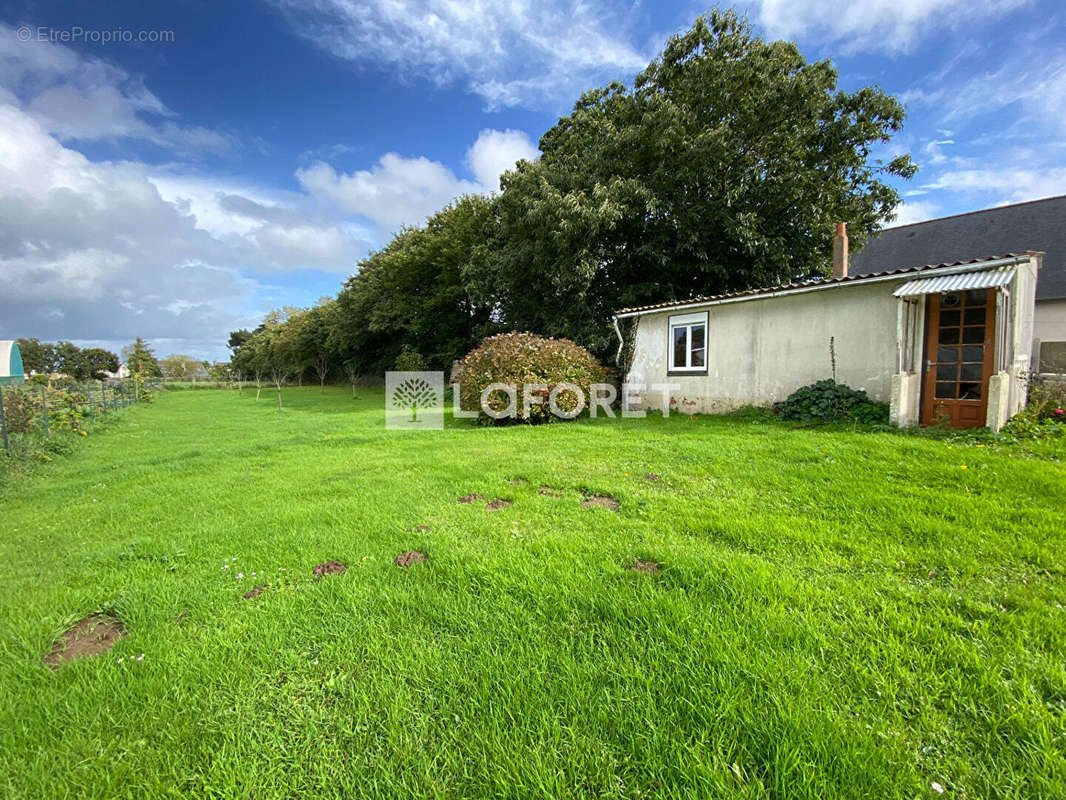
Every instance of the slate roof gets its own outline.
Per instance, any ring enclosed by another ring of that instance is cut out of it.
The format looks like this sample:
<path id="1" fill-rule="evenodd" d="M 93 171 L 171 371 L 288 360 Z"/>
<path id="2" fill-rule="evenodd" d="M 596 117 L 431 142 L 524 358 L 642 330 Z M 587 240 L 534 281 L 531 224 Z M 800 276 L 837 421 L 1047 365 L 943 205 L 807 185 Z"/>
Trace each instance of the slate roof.
<path id="1" fill-rule="evenodd" d="M 712 303 L 728 299 L 767 295 L 796 290 L 826 287 L 854 283 L 860 283 L 873 279 L 896 275 L 903 276 L 950 267 L 969 266 L 979 267 L 983 264 L 1013 258 L 1022 259 L 1024 255 L 1016 253 L 1005 253 L 1001 255 L 958 261 L 905 267 L 856 275 L 852 269 L 848 277 L 837 279 L 814 280 L 722 294 L 705 296 L 621 309 L 615 312 L 616 316 L 647 312 Z"/>
<path id="2" fill-rule="evenodd" d="M 1038 251 L 1046 253 L 1038 275 L 1037 300 L 1066 299 L 1066 195 L 887 228 L 870 240 L 862 250 L 851 254 L 849 272 L 853 275 L 868 275 L 917 263 L 975 258 L 988 253 Z"/>

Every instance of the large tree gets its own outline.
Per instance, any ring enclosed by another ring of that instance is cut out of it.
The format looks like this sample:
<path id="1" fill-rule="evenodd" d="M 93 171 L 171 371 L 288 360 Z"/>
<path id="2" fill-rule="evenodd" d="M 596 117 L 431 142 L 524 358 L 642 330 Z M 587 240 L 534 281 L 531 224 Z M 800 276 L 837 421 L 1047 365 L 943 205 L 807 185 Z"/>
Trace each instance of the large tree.
<path id="1" fill-rule="evenodd" d="M 160 366 L 153 352 L 147 343 L 138 336 L 134 343 L 128 345 L 122 349 L 122 359 L 131 373 L 139 374 L 143 377 L 162 377 L 162 372 Z"/>
<path id="2" fill-rule="evenodd" d="M 849 222 L 851 240 L 860 247 L 868 234 L 888 218 L 900 199 L 885 179 L 911 176 L 916 169 L 907 155 L 882 164 L 872 152 L 900 128 L 905 113 L 899 102 L 873 86 L 848 93 L 837 88 L 837 73 L 828 61 L 807 62 L 792 42 L 764 42 L 733 12 L 716 11 L 699 18 L 689 32 L 670 38 L 663 52 L 638 76 L 632 89 L 618 83 L 588 93 L 540 139 L 541 158 L 505 174 L 497 204 L 500 219 L 488 267 L 478 280 L 482 298 L 497 301 L 506 326 L 572 337 L 605 356 L 612 348 L 609 317 L 616 308 L 772 284 L 828 269 L 835 221 Z"/>
<path id="3" fill-rule="evenodd" d="M 33 373 L 48 375 L 57 371 L 57 358 L 54 345 L 50 343 L 43 343 L 35 337 L 27 339 L 23 338 L 17 340 L 23 364 L 24 371 L 28 374 Z"/>
<path id="4" fill-rule="evenodd" d="M 349 328 L 348 340 L 375 354 L 371 368 L 388 369 L 405 347 L 422 355 L 430 368 L 443 369 L 468 352 L 487 331 L 491 321 L 492 299 L 475 300 L 474 281 L 483 279 L 485 270 L 480 266 L 485 257 L 485 246 L 494 226 L 493 202 L 482 196 L 464 196 L 430 217 L 424 226 L 404 228 L 382 249 L 362 261 L 357 275 L 348 280 L 338 299 L 340 323 Z"/>

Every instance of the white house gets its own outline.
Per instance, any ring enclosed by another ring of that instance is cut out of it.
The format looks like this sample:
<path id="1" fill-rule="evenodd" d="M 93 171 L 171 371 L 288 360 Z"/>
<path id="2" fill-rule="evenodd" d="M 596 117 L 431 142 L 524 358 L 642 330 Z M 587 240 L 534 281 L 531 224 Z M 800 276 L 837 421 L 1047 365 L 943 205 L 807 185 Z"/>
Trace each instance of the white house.
<path id="1" fill-rule="evenodd" d="M 644 408 L 662 410 L 665 402 L 695 413 L 725 412 L 746 405 L 766 405 L 783 400 L 797 388 L 836 375 L 837 381 L 867 392 L 872 400 L 890 403 L 892 421 L 901 426 L 942 422 L 955 427 L 1000 427 L 1025 405 L 1032 346 L 1037 275 L 1043 254 L 1034 252 L 849 275 L 846 230 L 839 224 L 832 279 L 620 310 L 614 316 L 621 341 L 621 324 L 636 325 L 627 383 L 649 387 L 637 399 Z M 652 384 L 673 384 L 667 397 Z"/>

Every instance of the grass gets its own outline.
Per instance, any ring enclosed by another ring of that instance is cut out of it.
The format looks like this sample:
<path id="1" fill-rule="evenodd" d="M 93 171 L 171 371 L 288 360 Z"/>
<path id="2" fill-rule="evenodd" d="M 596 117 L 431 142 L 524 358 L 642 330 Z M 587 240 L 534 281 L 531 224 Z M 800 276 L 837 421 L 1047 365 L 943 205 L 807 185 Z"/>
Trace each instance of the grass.
<path id="1" fill-rule="evenodd" d="M 1061 441 L 1022 448 L 979 446 L 896 434 L 806 429 L 717 418 L 657 418 L 487 429 L 458 424 L 436 433 L 383 430 L 382 393 L 286 389 L 286 412 L 277 414 L 273 393 L 179 392 L 128 410 L 116 426 L 81 441 L 75 452 L 2 489 L 0 622 L 0 793 L 5 797 L 595 797 L 1026 798 L 1066 796 L 1065 449 Z M 100 611 L 119 616 L 129 633 L 109 652 L 53 671 L 41 663 L 54 641 L 80 618 Z M 585 493 L 612 495 L 622 503 L 619 512 L 580 506 Z M 392 559 L 407 549 L 426 552 L 430 562 L 401 570 Z M 315 580 L 311 567 L 338 558 L 348 572 Z M 663 564 L 658 575 L 631 571 L 635 559 Z M 514 500 L 508 509 L 485 511 L 493 498 Z M 242 593 L 265 583 L 261 597 L 244 601 Z M 482 503 L 458 504 L 457 497 L 477 492 Z"/>

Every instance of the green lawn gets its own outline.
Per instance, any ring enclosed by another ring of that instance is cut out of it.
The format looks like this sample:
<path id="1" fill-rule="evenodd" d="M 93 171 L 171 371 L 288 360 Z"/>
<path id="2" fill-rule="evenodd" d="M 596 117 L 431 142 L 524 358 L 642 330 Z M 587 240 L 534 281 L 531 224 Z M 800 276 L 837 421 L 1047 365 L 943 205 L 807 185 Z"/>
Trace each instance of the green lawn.
<path id="1" fill-rule="evenodd" d="M 79 441 L 75 452 L 5 486 L 2 499 L 0 622 L 0 797 L 591 797 L 1029 798 L 1066 796 L 1066 446 L 994 447 L 900 435 L 805 429 L 716 418 L 657 418 L 487 429 L 456 423 L 443 432 L 385 432 L 382 393 L 289 389 L 280 415 L 271 393 L 177 392 L 128 410 L 110 429 Z M 117 615 L 129 634 L 104 654 L 53 670 L 41 663 L 55 640 L 77 620 L 100 610 Z M 312 567 L 334 559 L 348 563 L 348 572 L 315 580 Z M 583 493 L 612 495 L 621 510 L 582 507 Z M 408 549 L 424 551 L 430 561 L 403 570 L 392 559 Z M 659 575 L 634 572 L 635 560 L 659 562 Z M 484 508 L 495 497 L 514 501 L 499 512 Z M 268 586 L 256 600 L 241 597 L 256 585 Z M 485 500 L 459 504 L 471 492 Z"/>

